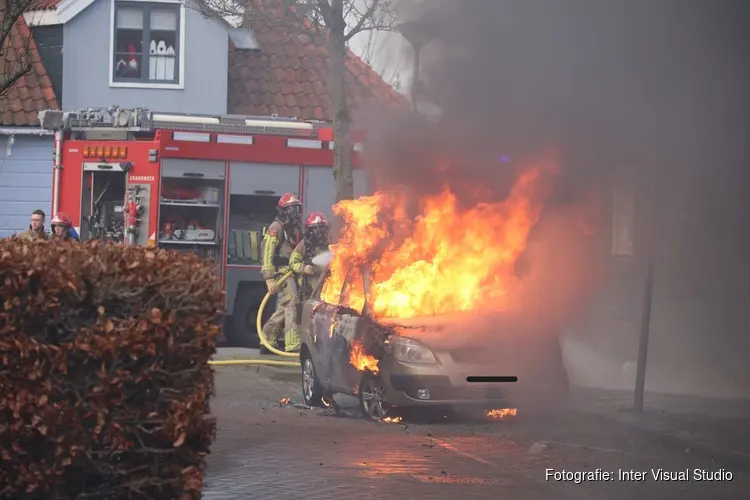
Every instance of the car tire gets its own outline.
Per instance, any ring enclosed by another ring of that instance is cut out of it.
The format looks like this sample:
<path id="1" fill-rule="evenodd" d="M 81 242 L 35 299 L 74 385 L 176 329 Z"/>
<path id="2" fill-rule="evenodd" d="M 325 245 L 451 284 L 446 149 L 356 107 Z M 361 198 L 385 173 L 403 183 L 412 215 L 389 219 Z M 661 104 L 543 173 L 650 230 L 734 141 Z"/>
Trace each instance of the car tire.
<path id="1" fill-rule="evenodd" d="M 361 378 L 358 392 L 360 409 L 364 417 L 374 420 L 381 420 L 392 413 L 390 405 L 388 403 L 386 389 L 381 377 L 370 372 L 365 372 Z"/>
<path id="2" fill-rule="evenodd" d="M 302 383 L 302 391 L 304 403 L 309 406 L 314 407 L 323 406 L 324 389 L 319 380 L 311 357 L 308 352 L 303 351 L 301 357 Z"/>

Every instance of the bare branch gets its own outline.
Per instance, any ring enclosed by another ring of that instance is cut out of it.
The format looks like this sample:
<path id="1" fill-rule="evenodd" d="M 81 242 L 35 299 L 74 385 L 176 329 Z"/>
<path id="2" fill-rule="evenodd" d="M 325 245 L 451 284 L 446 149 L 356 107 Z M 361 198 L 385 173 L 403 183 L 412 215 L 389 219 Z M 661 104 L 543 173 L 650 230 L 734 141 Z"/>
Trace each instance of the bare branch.
<path id="1" fill-rule="evenodd" d="M 37 0 L 3 0 L 0 8 L 0 97 L 8 94 L 19 80 L 31 70 L 32 61 L 28 54 L 32 41 L 31 35 L 27 36 L 19 27 L 19 21 L 23 23 L 22 17 L 24 13 L 34 11 Z"/>
<path id="2" fill-rule="evenodd" d="M 362 31 L 367 23 L 373 23 L 373 17 L 380 3 L 380 0 L 372 0 L 372 3 L 366 9 L 365 13 L 359 15 L 359 18 L 356 23 L 349 31 L 345 36 L 345 40 L 350 40 L 353 36 Z M 354 8 L 354 2 L 352 2 L 350 7 Z"/>

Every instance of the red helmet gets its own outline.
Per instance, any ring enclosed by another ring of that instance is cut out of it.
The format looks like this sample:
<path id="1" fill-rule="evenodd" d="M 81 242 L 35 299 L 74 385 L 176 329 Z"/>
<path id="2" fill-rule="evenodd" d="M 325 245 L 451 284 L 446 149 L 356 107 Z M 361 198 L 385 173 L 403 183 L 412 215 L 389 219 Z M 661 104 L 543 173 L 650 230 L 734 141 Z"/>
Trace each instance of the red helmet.
<path id="1" fill-rule="evenodd" d="M 301 202 L 299 198 L 294 194 L 290 193 L 286 193 L 279 199 L 278 206 L 280 208 L 284 208 L 292 206 L 301 206 Z"/>
<path id="2" fill-rule="evenodd" d="M 328 224 L 324 214 L 320 212 L 311 212 L 307 218 L 306 223 L 306 227 L 309 228 L 321 226 L 327 226 Z"/>
<path id="3" fill-rule="evenodd" d="M 51 226 L 61 225 L 64 226 L 72 226 L 72 221 L 70 217 L 67 213 L 63 212 L 58 212 L 51 221 Z"/>

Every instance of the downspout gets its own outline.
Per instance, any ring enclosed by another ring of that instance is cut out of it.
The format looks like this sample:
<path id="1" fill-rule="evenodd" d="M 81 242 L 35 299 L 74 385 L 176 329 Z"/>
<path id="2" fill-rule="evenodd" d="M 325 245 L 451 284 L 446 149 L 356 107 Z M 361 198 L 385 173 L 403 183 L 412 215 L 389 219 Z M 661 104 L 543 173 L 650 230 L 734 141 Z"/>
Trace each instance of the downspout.
<path id="1" fill-rule="evenodd" d="M 54 174 L 53 181 L 54 187 L 53 196 L 52 215 L 53 217 L 58 213 L 59 209 L 60 183 L 60 172 L 62 168 L 61 158 L 63 137 L 63 130 L 57 130 L 54 134 Z"/>

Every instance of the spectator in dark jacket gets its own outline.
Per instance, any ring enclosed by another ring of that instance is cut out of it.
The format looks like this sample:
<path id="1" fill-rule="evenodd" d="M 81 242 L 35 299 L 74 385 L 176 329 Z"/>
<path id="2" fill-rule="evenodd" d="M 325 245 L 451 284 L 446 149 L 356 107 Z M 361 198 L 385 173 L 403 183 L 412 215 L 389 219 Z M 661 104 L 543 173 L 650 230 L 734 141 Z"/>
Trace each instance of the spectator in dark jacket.
<path id="1" fill-rule="evenodd" d="M 46 216 L 45 212 L 40 209 L 32 211 L 31 218 L 31 223 L 28 230 L 25 231 L 19 235 L 23 239 L 31 240 L 38 239 L 48 240 L 48 235 L 44 227 Z"/>

